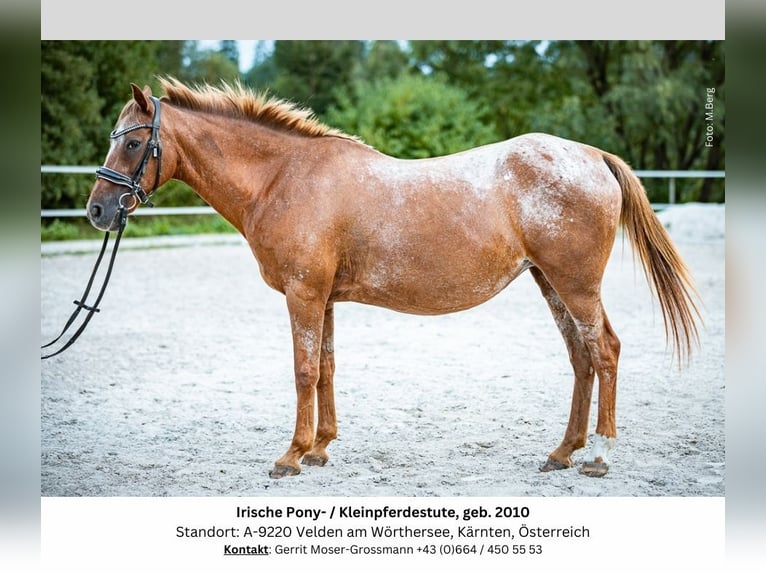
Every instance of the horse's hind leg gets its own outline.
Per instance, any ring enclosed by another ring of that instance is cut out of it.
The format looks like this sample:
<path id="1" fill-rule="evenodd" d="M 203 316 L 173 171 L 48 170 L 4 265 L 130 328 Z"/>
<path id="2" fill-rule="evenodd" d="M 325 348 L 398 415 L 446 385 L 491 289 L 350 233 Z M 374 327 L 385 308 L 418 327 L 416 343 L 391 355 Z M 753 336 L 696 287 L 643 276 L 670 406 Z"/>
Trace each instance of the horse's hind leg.
<path id="1" fill-rule="evenodd" d="M 592 392 L 594 370 L 599 381 L 598 402 L 598 417 L 593 449 L 580 471 L 590 476 L 603 476 L 608 470 L 608 451 L 613 447 L 616 440 L 616 382 L 620 343 L 610 324 L 602 305 L 598 285 L 591 281 L 578 285 L 569 285 L 567 290 L 558 289 L 536 269 L 534 275 L 547 299 L 567 343 L 575 373 L 575 383 L 569 424 L 561 445 L 550 454 L 544 470 L 569 467 L 572 463 L 569 457 L 573 451 L 584 446 L 587 435 L 589 404 Z"/>
<path id="2" fill-rule="evenodd" d="M 572 466 L 571 454 L 586 445 L 590 405 L 595 374 L 589 352 L 569 312 L 559 296 L 539 269 L 532 267 L 530 271 L 539 287 L 550 308 L 556 324 L 564 339 L 574 372 L 574 388 L 569 421 L 563 441 L 550 455 L 540 470 L 547 471 L 564 469 Z"/>
<path id="3" fill-rule="evenodd" d="M 322 466 L 330 459 L 325 449 L 328 445 L 337 435 L 337 423 L 334 398 L 334 385 L 333 381 L 335 366 L 333 341 L 334 325 L 333 303 L 329 303 L 326 308 L 322 336 L 319 379 L 317 387 L 318 420 L 315 439 L 311 450 L 304 455 L 302 463 L 309 465 Z"/>

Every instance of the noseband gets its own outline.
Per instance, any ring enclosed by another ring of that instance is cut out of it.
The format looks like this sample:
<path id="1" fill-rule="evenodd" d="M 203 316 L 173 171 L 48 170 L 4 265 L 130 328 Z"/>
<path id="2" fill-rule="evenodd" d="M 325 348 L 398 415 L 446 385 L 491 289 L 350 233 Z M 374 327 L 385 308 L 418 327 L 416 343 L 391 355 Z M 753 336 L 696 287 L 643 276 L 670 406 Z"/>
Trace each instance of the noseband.
<path id="1" fill-rule="evenodd" d="M 153 203 L 148 199 L 156 190 L 160 182 L 162 147 L 159 136 L 160 122 L 160 100 L 154 96 L 149 96 L 155 105 L 153 119 L 151 124 L 136 124 L 118 131 L 114 129 L 110 135 L 110 139 L 116 139 L 127 133 L 138 129 L 151 128 L 151 136 L 141 160 L 131 178 L 106 166 L 99 167 L 96 171 L 97 178 L 104 179 L 112 183 L 126 187 L 130 190 L 122 195 L 119 201 L 120 207 L 131 207 L 123 205 L 123 198 L 132 196 L 135 202 L 153 207 Z M 150 156 L 157 159 L 157 169 L 154 186 L 148 194 L 141 186 L 141 180 L 146 170 Z"/>

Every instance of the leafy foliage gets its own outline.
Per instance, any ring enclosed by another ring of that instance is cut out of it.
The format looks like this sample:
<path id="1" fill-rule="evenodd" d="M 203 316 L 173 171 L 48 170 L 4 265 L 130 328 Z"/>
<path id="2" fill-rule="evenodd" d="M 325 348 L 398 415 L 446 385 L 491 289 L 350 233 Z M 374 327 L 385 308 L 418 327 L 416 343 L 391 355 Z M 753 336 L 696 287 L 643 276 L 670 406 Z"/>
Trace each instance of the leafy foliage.
<path id="1" fill-rule="evenodd" d="M 108 150 L 108 134 L 130 93 L 129 82 L 156 86 L 156 64 L 172 44 L 157 42 L 73 41 L 43 41 L 41 45 L 41 158 L 42 164 L 63 165 L 95 165 L 100 163 Z M 43 175 L 41 203 L 44 207 L 82 207 L 89 191 L 90 184 L 83 185 L 82 177 L 55 175 Z"/>
<path id="2" fill-rule="evenodd" d="M 179 79 L 191 85 L 218 84 L 222 81 L 230 83 L 239 78 L 238 59 L 238 51 L 227 42 L 222 45 L 221 51 L 210 49 L 201 49 L 197 42 L 188 42 L 183 49 L 183 56 L 184 66 L 174 74 Z"/>
<path id="3" fill-rule="evenodd" d="M 402 158 L 423 158 L 452 153 L 498 140 L 493 126 L 475 121 L 483 114 L 480 106 L 470 101 L 463 91 L 436 80 L 410 75 L 403 75 L 398 78 L 359 84 L 355 98 L 344 97 L 339 106 L 330 110 L 327 115 L 330 123 L 358 136 L 366 142 L 384 153 Z"/>
<path id="4" fill-rule="evenodd" d="M 91 163 L 96 152 L 93 126 L 101 124 L 101 111 L 103 103 L 95 88 L 94 71 L 86 58 L 63 44 L 54 44 L 47 49 L 44 41 L 41 68 L 41 84 L 43 88 L 41 100 L 41 160 L 43 164 L 68 164 L 81 165 Z M 80 183 L 74 178 L 52 174 L 43 178 L 43 205 L 51 205 L 73 207 Z"/>
<path id="5" fill-rule="evenodd" d="M 278 95 L 291 99 L 304 106 L 310 107 L 318 114 L 322 114 L 335 102 L 338 95 L 349 88 L 360 66 L 364 45 L 358 41 L 277 41 L 274 46 L 273 61 L 280 73 L 274 78 L 271 90 Z"/>

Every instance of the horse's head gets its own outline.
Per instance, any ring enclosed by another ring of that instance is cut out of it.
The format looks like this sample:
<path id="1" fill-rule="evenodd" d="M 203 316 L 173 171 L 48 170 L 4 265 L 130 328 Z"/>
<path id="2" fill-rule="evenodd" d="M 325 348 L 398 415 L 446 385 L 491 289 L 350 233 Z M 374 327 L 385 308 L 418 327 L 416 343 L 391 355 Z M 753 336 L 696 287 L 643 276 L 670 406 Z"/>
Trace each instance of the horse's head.
<path id="1" fill-rule="evenodd" d="M 143 203 L 150 205 L 149 196 L 162 184 L 162 148 L 160 140 L 160 103 L 158 98 L 153 97 L 148 86 L 143 90 L 131 83 L 133 97 L 124 107 L 110 136 L 111 143 L 103 166 L 97 170 L 97 179 L 91 191 L 86 208 L 87 216 L 93 226 L 102 230 L 116 230 L 119 225 L 117 214 L 122 206 L 130 213 Z"/>

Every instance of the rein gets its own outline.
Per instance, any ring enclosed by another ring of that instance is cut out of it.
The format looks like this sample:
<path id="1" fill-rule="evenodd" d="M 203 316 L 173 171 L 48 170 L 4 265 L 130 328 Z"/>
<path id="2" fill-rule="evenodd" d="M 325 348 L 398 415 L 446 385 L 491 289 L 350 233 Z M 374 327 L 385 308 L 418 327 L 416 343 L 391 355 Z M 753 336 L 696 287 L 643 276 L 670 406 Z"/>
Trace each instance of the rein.
<path id="1" fill-rule="evenodd" d="M 40 348 L 44 349 L 50 347 L 59 341 L 73 324 L 80 313 L 83 309 L 88 310 L 87 314 L 79 327 L 64 345 L 55 352 L 42 356 L 41 359 L 48 359 L 61 353 L 72 345 L 82 333 L 94 314 L 100 311 L 98 307 L 104 294 L 110 278 L 120 241 L 127 222 L 127 209 L 121 205 L 116 215 L 119 219 L 118 232 L 113 247 L 108 267 L 100 290 L 94 303 L 90 305 L 86 303 L 97 272 L 107 248 L 110 232 L 106 231 L 103 243 L 89 280 L 80 299 L 72 301 L 76 308 L 70 316 L 60 334 L 54 339 Z"/>

